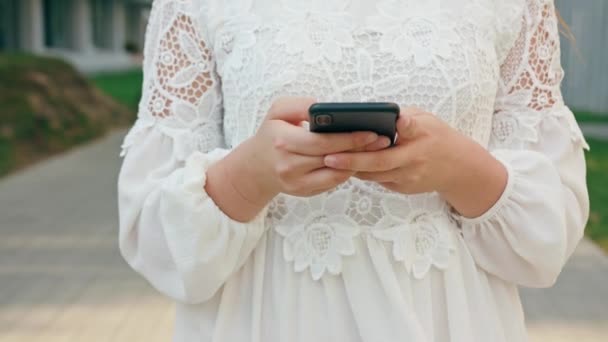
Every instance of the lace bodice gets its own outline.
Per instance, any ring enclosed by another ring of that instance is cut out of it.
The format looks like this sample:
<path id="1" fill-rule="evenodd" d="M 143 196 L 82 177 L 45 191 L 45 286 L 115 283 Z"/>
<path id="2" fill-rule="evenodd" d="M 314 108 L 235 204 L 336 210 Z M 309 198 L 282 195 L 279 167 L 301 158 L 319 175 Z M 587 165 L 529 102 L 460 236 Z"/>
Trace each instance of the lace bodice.
<path id="1" fill-rule="evenodd" d="M 581 137 L 575 122 L 568 118 L 559 90 L 562 73 L 559 58 L 557 25 L 551 1 L 503 1 L 480 0 L 450 1 L 377 1 L 344 0 L 303 2 L 294 0 L 268 1 L 224 0 L 220 1 L 156 1 L 163 11 L 154 11 L 148 33 L 151 43 L 147 45 L 145 90 L 137 124 L 125 142 L 125 151 L 136 139 L 140 127 L 156 125 L 175 141 L 177 156 L 183 161 L 195 150 L 206 152 L 220 146 L 231 148 L 253 135 L 273 101 L 280 95 L 312 96 L 322 101 L 392 101 L 404 106 L 417 106 L 433 113 L 461 132 L 490 148 L 520 148 L 537 140 L 537 127 L 545 116 L 566 117 L 572 128 L 572 138 L 580 141 Z M 271 204 L 267 219 L 285 239 L 285 256 L 299 272 L 309 267 L 316 280 L 326 271 L 336 274 L 340 272 L 341 257 L 354 253 L 351 239 L 364 233 L 393 243 L 394 255 L 418 276 L 424 276 L 430 265 L 445 267 L 452 243 L 444 230 L 435 228 L 434 221 L 448 219 L 450 208 L 435 194 L 412 196 L 395 195 L 375 184 L 351 179 L 338 190 L 308 199 L 280 195 Z M 391 229 L 400 223 L 410 226 L 409 232 Z"/>
<path id="2" fill-rule="evenodd" d="M 493 103 L 497 88 L 499 60 L 505 57 L 497 55 L 492 21 L 487 19 L 494 14 L 494 3 L 468 2 L 466 6 L 430 1 L 424 3 L 385 1 L 375 3 L 367 1 L 314 1 L 301 6 L 300 2 L 285 0 L 272 7 L 263 2 L 239 6 L 225 11 L 232 15 L 215 14 L 212 4 L 209 11 L 214 19 L 211 27 L 217 60 L 217 68 L 225 98 L 225 133 L 229 146 L 233 146 L 252 134 L 274 98 L 280 95 L 309 95 L 324 101 L 389 101 L 421 107 L 433 112 L 463 132 L 486 145 L 489 138 Z M 243 122 L 242 113 L 244 104 L 251 105 L 248 110 L 256 120 Z"/>

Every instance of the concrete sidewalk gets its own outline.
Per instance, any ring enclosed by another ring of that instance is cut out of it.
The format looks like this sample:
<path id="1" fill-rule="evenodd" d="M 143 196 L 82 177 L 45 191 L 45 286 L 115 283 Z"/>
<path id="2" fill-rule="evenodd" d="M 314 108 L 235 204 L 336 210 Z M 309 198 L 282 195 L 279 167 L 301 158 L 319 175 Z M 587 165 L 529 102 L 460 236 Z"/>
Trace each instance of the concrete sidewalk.
<path id="1" fill-rule="evenodd" d="M 171 303 L 153 290 L 124 263 L 117 248 L 117 226 L 116 181 L 120 164 L 119 147 L 125 130 L 113 133 L 97 142 L 43 162 L 38 165 L 0 181 L 0 341 L 14 342 L 119 341 L 165 342 L 171 340 L 173 314 Z"/>
<path id="2" fill-rule="evenodd" d="M 89 341 L 141 341 L 150 342 L 170 341 L 173 317 L 172 304 L 154 291 L 124 263 L 117 250 L 117 224 L 116 181 L 120 164 L 119 147 L 126 130 L 118 130 L 97 142 L 43 162 L 34 167 L 0 181 L 0 341 L 22 342 Z M 564 271 L 556 287 L 545 290 L 525 290 L 523 294 L 533 342 L 600 342 L 608 340 L 608 258 L 589 242 L 584 241 Z"/>
<path id="3" fill-rule="evenodd" d="M 583 240 L 553 288 L 547 289 L 522 289 L 522 295 L 532 342 L 603 342 L 608 341 L 608 256 L 589 240 Z"/>

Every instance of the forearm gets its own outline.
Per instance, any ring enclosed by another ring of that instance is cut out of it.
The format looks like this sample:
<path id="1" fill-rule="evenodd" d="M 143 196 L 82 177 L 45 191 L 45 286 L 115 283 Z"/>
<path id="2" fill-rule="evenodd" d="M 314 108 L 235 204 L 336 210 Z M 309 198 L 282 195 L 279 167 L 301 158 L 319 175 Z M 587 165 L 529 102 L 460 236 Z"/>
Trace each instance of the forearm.
<path id="1" fill-rule="evenodd" d="M 207 180 L 205 186 L 205 190 L 221 210 L 228 216 L 234 220 L 241 222 L 247 222 L 254 218 L 276 195 L 277 193 L 269 189 L 264 182 L 265 176 L 260 174 L 252 166 L 246 158 L 248 153 L 246 144 L 242 144 L 225 157 L 224 159 L 211 166 L 207 172 Z"/>
<path id="2" fill-rule="evenodd" d="M 450 171 L 452 174 L 451 180 L 448 187 L 440 193 L 445 200 L 462 216 L 472 218 L 480 216 L 492 207 L 500 198 L 506 186 L 508 175 L 507 171 L 503 164 L 495 158 L 486 150 L 482 146 L 472 141 L 468 141 L 461 151 L 468 151 L 457 156 Z"/>

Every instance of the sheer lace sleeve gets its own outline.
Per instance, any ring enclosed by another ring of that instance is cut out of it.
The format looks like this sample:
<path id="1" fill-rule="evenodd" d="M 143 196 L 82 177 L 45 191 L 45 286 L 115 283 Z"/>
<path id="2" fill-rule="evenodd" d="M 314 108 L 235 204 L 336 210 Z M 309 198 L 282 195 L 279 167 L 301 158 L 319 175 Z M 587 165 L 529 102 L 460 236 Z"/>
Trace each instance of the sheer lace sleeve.
<path id="1" fill-rule="evenodd" d="M 125 156 L 130 148 L 148 128 L 156 127 L 176 143 L 176 157 L 183 161 L 194 150 L 205 152 L 223 145 L 222 127 L 222 100 L 218 84 L 219 80 L 214 70 L 215 64 L 203 35 L 203 29 L 197 21 L 195 13 L 203 9 L 189 1 L 184 2 L 161 0 L 155 0 L 146 34 L 146 44 L 144 54 L 144 79 L 142 98 L 140 102 L 137 121 L 126 137 L 122 146 L 121 156 Z"/>
<path id="2" fill-rule="evenodd" d="M 560 89 L 563 72 L 560 62 L 560 42 L 555 8 L 552 0 L 527 0 L 522 20 L 521 31 L 505 58 L 501 68 L 501 81 L 497 98 L 490 147 L 491 153 L 507 167 L 509 177 L 507 187 L 498 202 L 486 213 L 480 217 L 472 219 L 461 218 L 463 234 L 471 252 L 479 266 L 498 277 L 526 286 L 539 287 L 552 285 L 582 236 L 589 212 L 589 205 L 585 177 L 586 169 L 583 149 L 588 147 L 570 109 L 564 104 Z"/>
<path id="3" fill-rule="evenodd" d="M 174 299 L 186 302 L 202 302 L 212 297 L 228 278 L 242 266 L 264 231 L 265 210 L 247 224 L 233 221 L 220 210 L 205 192 L 206 170 L 230 152 L 224 145 L 222 133 L 222 116 L 223 110 L 220 81 L 215 70 L 215 62 L 207 42 L 203 20 L 204 2 L 191 0 L 155 0 L 146 34 L 143 92 L 137 120 L 125 138 L 121 154 L 124 158 L 118 181 L 118 197 L 121 253 L 130 266 L 140 273 L 156 288 Z"/>

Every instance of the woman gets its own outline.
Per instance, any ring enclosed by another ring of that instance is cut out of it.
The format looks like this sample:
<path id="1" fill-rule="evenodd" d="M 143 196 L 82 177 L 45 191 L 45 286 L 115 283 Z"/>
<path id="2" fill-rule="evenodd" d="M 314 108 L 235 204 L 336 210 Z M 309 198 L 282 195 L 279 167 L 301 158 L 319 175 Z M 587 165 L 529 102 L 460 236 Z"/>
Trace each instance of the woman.
<path id="1" fill-rule="evenodd" d="M 144 90 L 137 121 L 125 139 L 121 156 L 125 157 L 119 178 L 120 245 L 124 258 L 157 289 L 177 302 L 175 341 L 467 341 L 526 341 L 526 332 L 517 286 L 551 287 L 581 237 L 590 209 L 585 181 L 584 140 L 572 114 L 562 101 L 559 33 L 552 0 L 379 0 L 156 0 L 152 10 L 145 49 Z M 393 101 L 403 106 L 398 122 L 399 142 L 389 149 L 387 139 L 368 132 L 323 135 L 310 133 L 304 124 L 309 106 L 316 101 Z"/>

